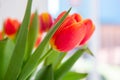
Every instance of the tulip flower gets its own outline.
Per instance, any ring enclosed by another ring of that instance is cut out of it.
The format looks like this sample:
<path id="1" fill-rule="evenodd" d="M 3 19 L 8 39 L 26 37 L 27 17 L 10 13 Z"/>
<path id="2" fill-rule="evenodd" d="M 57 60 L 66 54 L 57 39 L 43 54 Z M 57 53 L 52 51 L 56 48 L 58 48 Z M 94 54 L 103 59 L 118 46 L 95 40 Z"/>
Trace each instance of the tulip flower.
<path id="1" fill-rule="evenodd" d="M 82 20 L 82 17 L 78 14 L 75 13 L 75 14 L 67 16 L 67 18 L 65 20 L 54 34 L 51 39 L 50 42 L 51 46 L 55 49 L 62 52 L 67 52 L 72 49 L 78 46 L 80 45 L 78 44 L 83 44 L 87 41 L 85 40 L 88 40 L 92 34 L 94 30 L 94 27 L 92 21 L 88 19 L 84 20 Z M 67 12 L 62 12 L 58 17 L 55 22 L 54 25 L 63 15 Z"/>
<path id="2" fill-rule="evenodd" d="M 2 40 L 2 32 L 0 32 L 0 40 Z"/>
<path id="3" fill-rule="evenodd" d="M 53 21 L 53 20 L 50 14 L 46 12 L 47 13 L 43 13 L 39 15 L 40 27 L 40 28 L 42 32 L 46 32 L 52 27 Z"/>
<path id="4" fill-rule="evenodd" d="M 4 31 L 7 36 L 11 38 L 15 38 L 14 37 L 16 34 L 20 26 L 20 22 L 18 20 L 9 18 L 5 20 L 4 25 Z"/>

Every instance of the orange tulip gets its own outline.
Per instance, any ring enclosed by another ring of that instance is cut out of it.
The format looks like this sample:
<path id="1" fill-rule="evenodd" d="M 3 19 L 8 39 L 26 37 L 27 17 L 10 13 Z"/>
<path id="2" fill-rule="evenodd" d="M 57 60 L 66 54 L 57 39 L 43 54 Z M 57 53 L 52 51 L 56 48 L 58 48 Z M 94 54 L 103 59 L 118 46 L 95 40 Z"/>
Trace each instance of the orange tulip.
<path id="1" fill-rule="evenodd" d="M 43 13 L 39 15 L 40 27 L 41 31 L 44 32 L 48 31 L 52 26 L 53 22 L 53 20 L 50 14 L 46 12 L 47 13 Z"/>
<path id="2" fill-rule="evenodd" d="M 0 39 L 1 41 L 3 37 L 2 36 L 2 32 L 0 32 Z"/>
<path id="3" fill-rule="evenodd" d="M 5 20 L 4 25 L 4 31 L 5 33 L 8 37 L 13 38 L 16 34 L 20 26 L 20 24 L 18 20 L 9 18 Z"/>
<path id="4" fill-rule="evenodd" d="M 91 20 L 87 19 L 88 20 L 82 20 L 81 16 L 80 15 L 75 13 L 75 14 L 67 16 L 67 18 L 65 20 L 58 29 L 53 36 L 50 41 L 51 46 L 55 49 L 62 52 L 66 52 L 76 47 L 85 42 L 87 41 L 85 40 L 89 40 L 88 39 L 92 34 L 94 30 L 95 29 L 91 29 L 90 28 L 94 28 L 93 24 L 92 24 Z M 55 22 L 56 23 L 66 12 L 62 12 L 58 17 Z M 89 33 L 89 28 L 90 30 L 90 31 Z"/>

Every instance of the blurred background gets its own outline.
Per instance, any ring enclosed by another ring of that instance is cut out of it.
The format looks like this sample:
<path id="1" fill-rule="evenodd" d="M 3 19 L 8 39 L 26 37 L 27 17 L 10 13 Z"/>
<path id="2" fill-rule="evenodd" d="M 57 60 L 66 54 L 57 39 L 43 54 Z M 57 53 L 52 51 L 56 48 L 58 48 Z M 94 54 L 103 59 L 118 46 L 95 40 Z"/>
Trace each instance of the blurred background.
<path id="1" fill-rule="evenodd" d="M 61 11 L 68 10 L 71 6 L 72 8 L 71 14 L 72 13 L 76 12 L 79 13 L 84 19 L 87 18 L 91 18 L 93 21 L 96 27 L 96 29 L 94 35 L 92 36 L 88 45 L 93 52 L 95 56 L 96 57 L 92 57 L 89 55 L 85 54 L 77 61 L 72 70 L 75 70 L 79 72 L 88 72 L 89 74 L 87 78 L 87 80 L 120 80 L 120 9 L 119 11 L 120 5 L 120 0 L 33 0 L 32 12 L 34 12 L 37 8 L 38 12 L 39 13 L 48 11 L 55 19 Z M 6 17 L 16 18 L 22 21 L 24 15 L 26 3 L 27 3 L 27 0 L 0 0 L 0 30 L 2 30 L 2 26 L 4 19 L 8 18 Z"/>

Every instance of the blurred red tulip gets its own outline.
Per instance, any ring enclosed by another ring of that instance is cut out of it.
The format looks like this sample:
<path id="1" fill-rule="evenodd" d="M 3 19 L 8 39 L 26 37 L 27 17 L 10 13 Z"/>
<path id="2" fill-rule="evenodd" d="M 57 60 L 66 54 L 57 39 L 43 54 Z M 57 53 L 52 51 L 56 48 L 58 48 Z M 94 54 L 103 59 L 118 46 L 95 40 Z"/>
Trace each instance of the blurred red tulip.
<path id="1" fill-rule="evenodd" d="M 0 39 L 1 41 L 3 37 L 2 36 L 2 32 L 0 32 Z"/>
<path id="2" fill-rule="evenodd" d="M 92 34 L 94 30 L 95 29 L 91 29 L 91 28 L 95 28 L 94 27 L 92 23 L 90 19 L 89 21 L 89 19 L 84 21 L 84 19 L 83 21 L 80 15 L 75 13 L 75 14 L 67 16 L 67 18 L 65 20 L 58 29 L 53 36 L 50 41 L 51 46 L 57 50 L 62 52 L 66 52 L 76 47 L 85 42 L 87 41 L 85 40 L 89 40 L 88 39 Z M 58 17 L 55 22 L 56 23 L 66 12 L 62 12 Z M 89 31 L 90 30 L 90 33 Z"/>
<path id="3" fill-rule="evenodd" d="M 53 22 L 53 20 L 50 14 L 46 12 L 47 13 L 43 13 L 39 15 L 40 27 L 41 31 L 44 32 L 48 31 L 52 26 Z"/>
<path id="4" fill-rule="evenodd" d="M 11 38 L 13 38 L 16 34 L 20 26 L 20 22 L 18 20 L 9 18 L 5 20 L 4 25 L 4 31 L 7 36 Z"/>

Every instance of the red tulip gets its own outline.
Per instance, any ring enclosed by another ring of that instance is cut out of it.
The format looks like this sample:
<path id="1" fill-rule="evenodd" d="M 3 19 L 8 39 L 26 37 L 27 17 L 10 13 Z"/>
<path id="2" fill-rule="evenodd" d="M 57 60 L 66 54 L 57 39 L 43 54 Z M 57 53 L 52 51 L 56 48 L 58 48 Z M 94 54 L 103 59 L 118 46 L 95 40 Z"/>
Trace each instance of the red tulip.
<path id="1" fill-rule="evenodd" d="M 5 34 L 9 37 L 13 38 L 16 34 L 20 26 L 20 24 L 18 20 L 9 18 L 5 20 L 4 24 L 4 28 Z"/>
<path id="2" fill-rule="evenodd" d="M 93 27 L 90 26 L 93 26 L 94 27 L 91 21 L 92 20 L 87 19 L 89 20 L 82 20 L 81 16 L 80 15 L 75 13 L 75 14 L 67 16 L 67 18 L 65 20 L 58 29 L 53 36 L 50 41 L 51 46 L 57 50 L 62 52 L 66 52 L 78 46 L 79 46 L 80 43 L 83 42 L 81 43 L 87 42 L 84 40 L 88 40 L 88 37 L 90 37 L 93 31 L 91 31 L 91 29 L 90 30 L 90 31 L 89 33 L 89 28 L 91 28 Z M 62 12 L 58 17 L 55 22 L 56 23 L 66 12 Z M 92 25 L 89 25 L 90 22 Z"/>
<path id="3" fill-rule="evenodd" d="M 40 28 L 42 32 L 46 32 L 47 31 L 52 27 L 53 21 L 53 20 L 50 14 L 46 12 L 47 13 L 43 13 L 39 15 L 40 24 Z"/>
<path id="4" fill-rule="evenodd" d="M 3 37 L 2 36 L 2 32 L 0 32 L 0 39 L 1 41 Z"/>

